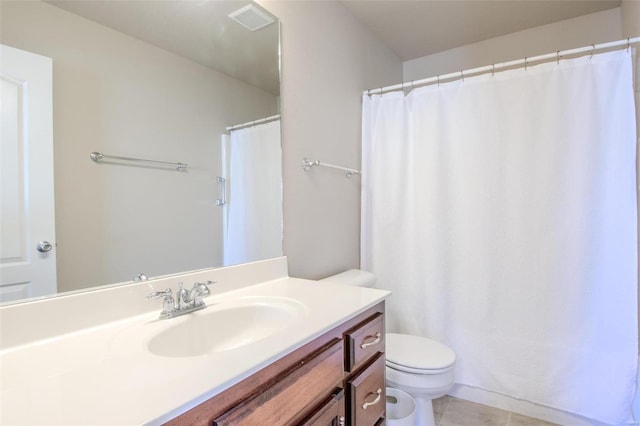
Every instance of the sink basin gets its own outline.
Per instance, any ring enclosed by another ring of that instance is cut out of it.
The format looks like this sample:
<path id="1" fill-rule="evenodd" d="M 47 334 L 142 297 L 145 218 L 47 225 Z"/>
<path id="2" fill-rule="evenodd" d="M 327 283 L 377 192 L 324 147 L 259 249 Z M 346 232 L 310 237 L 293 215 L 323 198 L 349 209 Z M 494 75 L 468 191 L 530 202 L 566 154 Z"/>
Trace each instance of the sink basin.
<path id="1" fill-rule="evenodd" d="M 293 300 L 282 298 L 243 298 L 211 305 L 204 309 L 175 319 L 167 320 L 177 322 L 150 339 L 147 345 L 149 351 L 156 355 L 168 357 L 188 357 L 204 355 L 208 353 L 230 351 L 262 340 L 283 330 L 305 311 L 305 306 Z"/>

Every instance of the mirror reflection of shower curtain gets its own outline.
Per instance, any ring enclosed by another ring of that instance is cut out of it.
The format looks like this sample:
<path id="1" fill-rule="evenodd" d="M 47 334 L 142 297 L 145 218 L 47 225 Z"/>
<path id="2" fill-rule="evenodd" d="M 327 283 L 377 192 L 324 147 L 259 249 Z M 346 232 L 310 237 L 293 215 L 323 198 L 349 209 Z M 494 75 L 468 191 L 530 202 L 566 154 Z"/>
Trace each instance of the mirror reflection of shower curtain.
<path id="1" fill-rule="evenodd" d="M 282 235 L 283 231 L 282 214 L 282 157 L 280 139 L 280 120 L 232 131 L 230 135 L 222 138 L 223 156 L 223 169 L 227 184 L 227 202 L 224 207 L 223 220 L 223 242 L 224 266 L 282 256 Z"/>

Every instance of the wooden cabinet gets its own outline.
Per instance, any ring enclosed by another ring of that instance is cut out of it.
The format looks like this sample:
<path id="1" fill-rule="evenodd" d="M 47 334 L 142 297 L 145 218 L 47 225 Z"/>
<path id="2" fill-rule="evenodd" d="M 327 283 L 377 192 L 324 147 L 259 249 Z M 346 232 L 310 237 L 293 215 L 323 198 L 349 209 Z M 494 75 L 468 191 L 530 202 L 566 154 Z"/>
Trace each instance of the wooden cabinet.
<path id="1" fill-rule="evenodd" d="M 368 316 L 365 320 L 345 332 L 345 371 L 351 372 L 345 379 L 347 400 L 346 405 L 346 412 L 347 424 L 361 426 L 372 426 L 384 419 L 386 405 L 385 384 L 385 364 L 384 351 L 385 347 L 384 334 L 384 314 L 381 312 Z"/>
<path id="2" fill-rule="evenodd" d="M 301 407 L 312 407 L 333 390 L 342 378 L 343 345 L 341 340 L 334 338 L 327 344 L 279 375 L 264 389 L 258 388 L 252 396 L 213 420 L 213 426 L 251 425 L 266 424 L 271 425 L 292 423 L 301 413 Z"/>
<path id="3" fill-rule="evenodd" d="M 376 424 L 380 419 L 384 418 L 386 405 L 385 382 L 384 370 L 385 372 L 384 354 L 378 353 L 362 372 L 347 382 L 348 408 L 348 424 L 357 425 L 366 425 L 371 426 Z"/>
<path id="4" fill-rule="evenodd" d="M 350 372 L 355 370 L 365 362 L 374 356 L 379 353 L 384 353 L 385 342 L 384 339 L 384 317 L 382 313 L 379 313 L 367 318 L 365 322 L 358 325 L 345 333 L 346 351 L 346 357 L 345 370 Z"/>
<path id="5" fill-rule="evenodd" d="M 282 358 L 232 387 L 166 423 L 172 426 L 224 426 L 293 425 L 316 426 L 373 426 L 384 422 L 385 407 L 384 366 L 384 301 L 372 308 L 343 323 L 309 343 Z"/>
<path id="6" fill-rule="evenodd" d="M 328 397 L 318 408 L 319 409 L 313 411 L 307 420 L 301 422 L 301 426 L 345 426 L 345 414 L 344 391 L 340 388 L 336 388 L 333 394 Z"/>

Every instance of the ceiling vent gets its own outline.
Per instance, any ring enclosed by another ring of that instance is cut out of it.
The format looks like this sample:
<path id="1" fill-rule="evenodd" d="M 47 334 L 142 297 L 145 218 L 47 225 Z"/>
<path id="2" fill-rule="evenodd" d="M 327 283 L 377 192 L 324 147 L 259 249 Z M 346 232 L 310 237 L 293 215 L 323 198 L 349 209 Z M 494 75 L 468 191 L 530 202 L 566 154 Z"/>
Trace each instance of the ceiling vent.
<path id="1" fill-rule="evenodd" d="M 252 31 L 256 31 L 275 22 L 275 19 L 254 5 L 253 4 L 249 4 L 229 14 L 229 17 Z"/>

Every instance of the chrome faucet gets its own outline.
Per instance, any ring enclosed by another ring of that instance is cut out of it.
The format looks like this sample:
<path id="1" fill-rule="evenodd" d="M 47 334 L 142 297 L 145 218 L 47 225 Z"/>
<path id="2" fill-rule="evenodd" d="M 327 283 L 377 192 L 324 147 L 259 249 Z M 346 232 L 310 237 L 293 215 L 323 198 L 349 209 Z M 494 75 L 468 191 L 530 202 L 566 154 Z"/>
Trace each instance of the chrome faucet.
<path id="1" fill-rule="evenodd" d="M 153 292 L 146 297 L 150 299 L 155 299 L 159 298 L 164 297 L 163 305 L 163 309 L 160 314 L 160 318 L 171 318 L 172 313 L 175 309 L 175 304 L 171 289 L 166 289 L 168 290 Z"/>
<path id="2" fill-rule="evenodd" d="M 194 306 L 201 305 L 199 304 L 204 304 L 203 297 L 210 295 L 210 290 L 207 286 L 215 283 L 212 281 L 206 281 L 204 282 L 196 282 L 193 286 L 189 293 L 189 299 Z"/>
<path id="3" fill-rule="evenodd" d="M 190 304 L 189 293 L 186 289 L 183 288 L 183 285 L 180 281 L 179 286 L 179 288 L 177 294 L 176 306 L 176 310 L 180 311 L 184 310 L 188 308 Z"/>
<path id="4" fill-rule="evenodd" d="M 184 289 L 180 281 L 177 296 L 177 301 L 173 296 L 172 290 L 168 289 L 164 291 L 153 292 L 146 297 L 150 299 L 164 298 L 163 305 L 163 309 L 160 314 L 159 319 L 168 319 L 205 308 L 206 304 L 202 299 L 210 294 L 208 286 L 216 283 L 212 281 L 207 281 L 203 282 L 196 282 L 190 291 Z"/>

